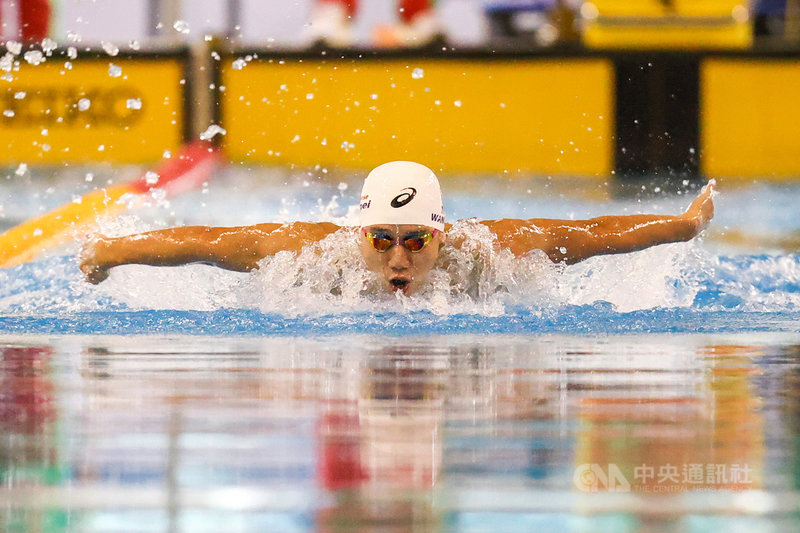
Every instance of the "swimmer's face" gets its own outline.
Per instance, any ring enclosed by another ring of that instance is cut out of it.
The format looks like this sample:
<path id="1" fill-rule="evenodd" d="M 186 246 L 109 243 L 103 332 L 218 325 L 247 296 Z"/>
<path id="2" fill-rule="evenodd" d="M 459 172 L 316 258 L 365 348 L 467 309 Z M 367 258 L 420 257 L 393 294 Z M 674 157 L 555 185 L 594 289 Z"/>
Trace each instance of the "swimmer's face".
<path id="1" fill-rule="evenodd" d="M 360 250 L 366 262 L 368 269 L 380 275 L 387 290 L 400 291 L 407 295 L 411 295 L 418 290 L 437 261 L 441 245 L 445 242 L 445 234 L 425 226 L 415 225 L 393 225 L 375 225 L 362 228 L 360 238 Z M 383 251 L 379 251 L 388 244 L 388 248 Z M 397 244 L 399 240 L 402 244 Z"/>

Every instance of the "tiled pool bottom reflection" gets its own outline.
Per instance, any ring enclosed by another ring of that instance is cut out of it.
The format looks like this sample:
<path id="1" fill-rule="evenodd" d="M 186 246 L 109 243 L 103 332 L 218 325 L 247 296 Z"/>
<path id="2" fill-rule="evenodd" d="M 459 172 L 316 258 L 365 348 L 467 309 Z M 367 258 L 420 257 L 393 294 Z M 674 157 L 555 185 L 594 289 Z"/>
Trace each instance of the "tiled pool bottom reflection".
<path id="1" fill-rule="evenodd" d="M 457 336 L 413 338 L 342 337 L 316 340 L 284 338 L 250 339 L 116 337 L 0 338 L 0 528 L 9 532 L 430 531 L 749 531 L 800 531 L 800 336 L 745 336 L 535 337 Z"/>

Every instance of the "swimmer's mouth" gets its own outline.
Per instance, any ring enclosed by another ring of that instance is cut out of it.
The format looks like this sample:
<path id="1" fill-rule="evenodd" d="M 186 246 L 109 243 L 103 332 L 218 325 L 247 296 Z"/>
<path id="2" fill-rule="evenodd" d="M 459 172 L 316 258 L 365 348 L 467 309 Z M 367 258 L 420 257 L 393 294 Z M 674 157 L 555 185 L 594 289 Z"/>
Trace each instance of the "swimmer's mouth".
<path id="1" fill-rule="evenodd" d="M 401 290 L 405 291 L 409 284 L 411 280 L 403 278 L 394 278 L 388 281 L 394 290 Z"/>

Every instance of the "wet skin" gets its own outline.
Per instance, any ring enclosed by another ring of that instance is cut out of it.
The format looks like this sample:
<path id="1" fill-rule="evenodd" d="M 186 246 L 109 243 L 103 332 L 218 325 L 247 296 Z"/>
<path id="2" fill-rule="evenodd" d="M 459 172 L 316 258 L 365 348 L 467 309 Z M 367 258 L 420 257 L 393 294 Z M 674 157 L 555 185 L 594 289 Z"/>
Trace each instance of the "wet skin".
<path id="1" fill-rule="evenodd" d="M 424 283 L 429 273 L 436 263 L 441 246 L 446 242 L 446 235 L 442 232 L 437 232 L 431 241 L 418 252 L 412 252 L 402 245 L 394 244 L 387 250 L 382 252 L 375 249 L 362 231 L 359 244 L 360 250 L 369 270 L 379 275 L 385 288 L 390 291 L 401 291 L 406 295 L 415 294 Z M 425 226 L 413 225 L 375 225 L 365 228 L 368 232 L 384 233 L 392 236 L 393 240 L 406 237 L 422 231 L 433 231 L 433 229 Z"/>

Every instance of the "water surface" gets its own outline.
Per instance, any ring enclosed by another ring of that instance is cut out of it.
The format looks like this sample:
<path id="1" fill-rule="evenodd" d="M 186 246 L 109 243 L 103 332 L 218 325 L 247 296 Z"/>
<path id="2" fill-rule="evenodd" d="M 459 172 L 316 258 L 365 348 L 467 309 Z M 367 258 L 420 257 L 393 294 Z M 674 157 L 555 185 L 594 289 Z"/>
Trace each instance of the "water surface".
<path id="1" fill-rule="evenodd" d="M 506 531 L 559 529 L 566 531 L 792 531 L 800 527 L 799 336 L 790 334 L 576 336 L 459 335 L 388 338 L 377 336 L 251 338 L 115 336 L 3 337 L 0 341 L 0 425 L 0 522 L 4 531 L 192 531 Z"/>

